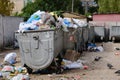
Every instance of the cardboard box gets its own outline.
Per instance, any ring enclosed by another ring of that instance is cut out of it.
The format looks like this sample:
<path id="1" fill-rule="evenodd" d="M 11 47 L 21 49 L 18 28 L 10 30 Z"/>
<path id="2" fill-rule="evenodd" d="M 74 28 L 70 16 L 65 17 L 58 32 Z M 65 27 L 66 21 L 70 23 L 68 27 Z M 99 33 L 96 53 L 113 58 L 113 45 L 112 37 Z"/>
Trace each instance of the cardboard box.
<path id="1" fill-rule="evenodd" d="M 64 59 L 66 59 L 72 61 L 77 61 L 80 57 L 80 53 L 79 53 L 74 50 L 67 50 L 65 54 Z"/>

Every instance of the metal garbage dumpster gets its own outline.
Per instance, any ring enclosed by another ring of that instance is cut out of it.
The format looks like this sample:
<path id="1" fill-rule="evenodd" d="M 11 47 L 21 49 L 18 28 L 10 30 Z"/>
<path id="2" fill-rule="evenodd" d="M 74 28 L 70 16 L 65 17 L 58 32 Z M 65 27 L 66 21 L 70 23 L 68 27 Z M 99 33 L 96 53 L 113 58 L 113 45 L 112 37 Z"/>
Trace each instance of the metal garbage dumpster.
<path id="1" fill-rule="evenodd" d="M 105 37 L 105 27 L 103 26 L 94 26 L 95 37 L 95 41 L 99 41 L 104 39 Z"/>
<path id="2" fill-rule="evenodd" d="M 53 30 L 54 29 L 50 29 L 48 30 L 41 30 L 25 31 L 24 33 L 20 33 L 16 32 L 15 34 L 17 38 L 19 45 L 20 49 L 21 59 L 22 65 L 27 65 L 27 67 L 29 67 L 31 69 L 39 69 L 41 70 L 47 68 L 52 62 L 55 57 L 57 57 L 57 56 L 63 49 L 63 31 L 61 29 L 57 29 Z"/>
<path id="3" fill-rule="evenodd" d="M 110 29 L 110 35 L 109 36 L 110 40 L 115 41 L 116 40 L 120 40 L 120 26 L 111 26 Z"/>

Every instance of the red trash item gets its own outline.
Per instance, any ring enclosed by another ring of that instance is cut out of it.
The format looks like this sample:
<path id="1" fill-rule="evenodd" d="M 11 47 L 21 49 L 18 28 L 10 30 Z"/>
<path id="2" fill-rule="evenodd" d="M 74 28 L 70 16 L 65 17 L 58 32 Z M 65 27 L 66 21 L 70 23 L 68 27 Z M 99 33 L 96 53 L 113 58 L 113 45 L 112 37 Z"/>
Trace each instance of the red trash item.
<path id="1" fill-rule="evenodd" d="M 84 69 L 88 69 L 88 66 L 84 66 Z"/>
<path id="2" fill-rule="evenodd" d="M 69 40 L 72 41 L 74 41 L 74 36 L 70 36 Z"/>

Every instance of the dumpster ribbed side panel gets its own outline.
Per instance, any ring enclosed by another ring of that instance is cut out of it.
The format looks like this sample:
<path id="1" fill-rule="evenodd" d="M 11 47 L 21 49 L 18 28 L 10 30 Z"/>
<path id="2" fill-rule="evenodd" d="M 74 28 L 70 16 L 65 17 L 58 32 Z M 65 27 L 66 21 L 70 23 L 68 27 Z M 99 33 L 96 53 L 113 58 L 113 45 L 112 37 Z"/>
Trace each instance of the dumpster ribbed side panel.
<path id="1" fill-rule="evenodd" d="M 89 34 L 88 36 L 89 28 L 87 27 L 82 27 L 82 32 L 83 30 L 82 36 L 83 34 L 83 40 L 85 43 L 88 42 Z"/>
<path id="2" fill-rule="evenodd" d="M 88 41 L 89 43 L 94 42 L 95 38 L 94 27 L 95 26 L 89 26 L 88 39 Z"/>
<path id="3" fill-rule="evenodd" d="M 70 37 L 72 36 L 75 37 L 74 31 L 76 30 L 73 28 L 68 28 L 69 32 L 64 32 L 64 47 L 65 51 L 67 49 L 74 49 L 75 47 L 75 43 L 72 41 L 70 41 Z"/>

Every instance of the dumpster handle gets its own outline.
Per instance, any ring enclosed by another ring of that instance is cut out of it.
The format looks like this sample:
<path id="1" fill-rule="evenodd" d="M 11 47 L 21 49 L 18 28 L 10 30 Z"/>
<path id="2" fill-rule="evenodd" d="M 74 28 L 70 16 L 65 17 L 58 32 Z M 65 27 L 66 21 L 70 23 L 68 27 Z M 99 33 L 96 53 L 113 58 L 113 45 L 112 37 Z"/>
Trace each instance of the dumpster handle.
<path id="1" fill-rule="evenodd" d="M 39 48 L 39 36 L 37 35 L 32 37 L 34 38 L 33 39 L 37 41 L 37 46 L 34 48 L 37 49 Z"/>
<path id="2" fill-rule="evenodd" d="M 38 40 L 39 38 L 39 36 L 33 36 L 34 41 L 35 40 Z"/>

